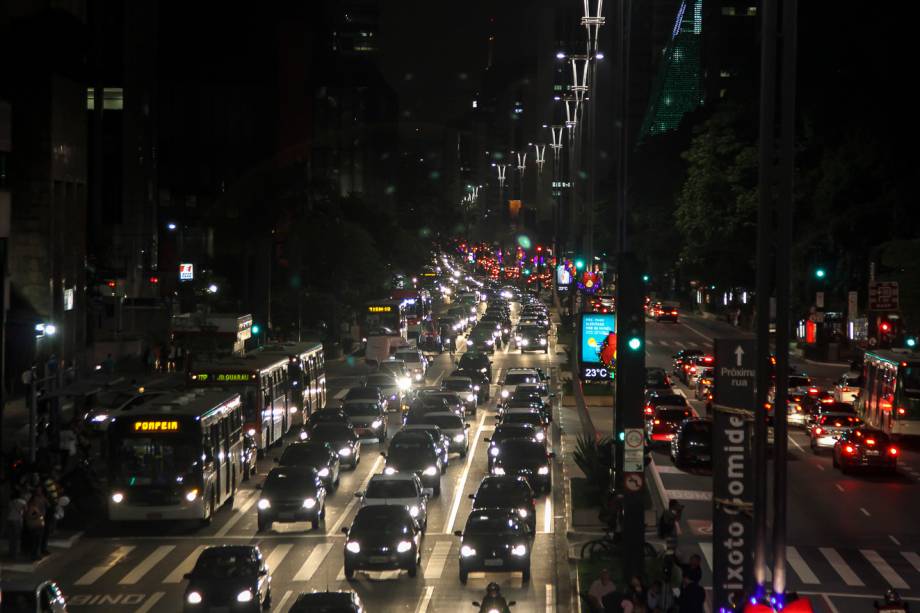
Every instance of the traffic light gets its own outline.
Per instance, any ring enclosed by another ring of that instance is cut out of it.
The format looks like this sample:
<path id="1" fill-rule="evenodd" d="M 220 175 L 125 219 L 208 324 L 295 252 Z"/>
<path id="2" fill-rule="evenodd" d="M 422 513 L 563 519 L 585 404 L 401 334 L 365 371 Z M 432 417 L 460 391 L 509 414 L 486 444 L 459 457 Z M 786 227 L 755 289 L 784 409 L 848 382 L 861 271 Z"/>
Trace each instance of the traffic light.
<path id="1" fill-rule="evenodd" d="M 826 276 L 826 271 L 824 268 L 818 267 L 814 272 L 815 278 L 820 279 L 824 279 Z"/>
<path id="2" fill-rule="evenodd" d="M 258 335 L 260 332 L 260 326 L 257 324 L 253 324 L 251 330 L 254 335 Z"/>
<path id="3" fill-rule="evenodd" d="M 585 267 L 585 260 L 581 258 L 577 258 L 575 261 L 575 266 L 577 270 L 583 270 Z"/>
<path id="4" fill-rule="evenodd" d="M 648 274 L 644 274 L 642 277 L 643 282 L 647 283 L 650 281 L 650 277 Z"/>
<path id="5" fill-rule="evenodd" d="M 523 271 L 522 270 L 524 276 L 528 276 L 531 274 L 531 270 L 528 268 L 524 268 Z"/>
<path id="6" fill-rule="evenodd" d="M 880 322 L 879 327 L 880 332 L 888 334 L 891 330 L 891 325 L 888 321 L 884 321 Z"/>
<path id="7" fill-rule="evenodd" d="M 914 337 L 907 337 L 905 340 L 905 344 L 907 348 L 913 349 L 917 347 L 917 339 Z"/>
<path id="8" fill-rule="evenodd" d="M 637 351 L 642 348 L 642 339 L 638 336 L 631 336 L 627 343 L 630 350 Z"/>

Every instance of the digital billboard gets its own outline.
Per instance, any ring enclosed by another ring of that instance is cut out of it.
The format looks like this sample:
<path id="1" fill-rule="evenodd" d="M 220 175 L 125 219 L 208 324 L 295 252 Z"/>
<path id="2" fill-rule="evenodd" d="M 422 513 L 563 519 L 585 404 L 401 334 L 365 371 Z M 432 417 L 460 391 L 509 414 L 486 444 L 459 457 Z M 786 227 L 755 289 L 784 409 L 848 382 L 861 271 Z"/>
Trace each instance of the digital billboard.
<path id="1" fill-rule="evenodd" d="M 616 314 L 585 313 L 581 315 L 579 361 L 581 378 L 586 381 L 593 380 L 611 380 L 614 375 L 613 367 L 615 363 L 616 325 Z"/>
<path id="2" fill-rule="evenodd" d="M 570 285 L 572 281 L 571 274 L 565 266 L 560 264 L 556 268 L 557 281 L 557 285 L 562 286 L 566 286 Z"/>

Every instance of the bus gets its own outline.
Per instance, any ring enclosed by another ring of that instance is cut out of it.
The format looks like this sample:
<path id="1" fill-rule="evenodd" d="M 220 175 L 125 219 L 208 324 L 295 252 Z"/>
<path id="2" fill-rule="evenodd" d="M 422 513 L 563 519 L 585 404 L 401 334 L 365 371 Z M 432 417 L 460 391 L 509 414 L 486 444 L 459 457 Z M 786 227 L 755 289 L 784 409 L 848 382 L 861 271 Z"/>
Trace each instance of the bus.
<path id="1" fill-rule="evenodd" d="M 875 350 L 865 352 L 863 363 L 863 386 L 856 401 L 856 407 L 859 414 L 866 423 L 893 435 L 920 435 L 920 357 L 912 353 L 887 350 Z"/>
<path id="2" fill-rule="evenodd" d="M 374 335 L 380 335 L 382 328 L 386 330 L 386 335 L 397 336 L 407 339 L 408 315 L 408 305 L 402 300 L 377 300 L 365 305 L 361 330 L 364 338 Z"/>
<path id="3" fill-rule="evenodd" d="M 123 413 L 112 419 L 107 431 L 108 501 L 108 516 L 111 521 L 198 520 L 207 525 L 217 509 L 232 502 L 241 481 L 243 445 L 243 420 L 241 396 L 237 393 L 218 390 L 185 390 L 172 392 L 140 407 L 136 413 Z"/>
<path id="4" fill-rule="evenodd" d="M 424 289 L 404 289 L 400 290 L 392 290 L 391 295 L 391 299 L 395 301 L 401 301 L 405 307 L 407 319 L 407 338 L 419 338 L 424 322 L 430 322 L 432 314 L 432 303 L 430 293 Z"/>
<path id="5" fill-rule="evenodd" d="M 290 383 L 291 399 L 294 410 L 289 409 L 289 414 L 296 418 L 295 412 L 300 414 L 299 424 L 305 425 L 309 417 L 314 411 L 324 408 L 326 403 L 326 381 L 323 345 L 317 342 L 284 342 L 265 346 L 261 349 L 266 353 L 279 353 L 288 356 L 288 379 Z"/>
<path id="6" fill-rule="evenodd" d="M 218 387 L 239 393 L 242 400 L 245 432 L 255 440 L 261 454 L 271 446 L 281 442 L 283 436 L 292 426 L 292 415 L 297 412 L 297 407 L 291 400 L 289 373 L 289 356 L 258 350 L 245 356 L 225 357 L 202 363 L 192 362 L 186 374 L 187 385 L 192 388 L 209 387 Z"/>

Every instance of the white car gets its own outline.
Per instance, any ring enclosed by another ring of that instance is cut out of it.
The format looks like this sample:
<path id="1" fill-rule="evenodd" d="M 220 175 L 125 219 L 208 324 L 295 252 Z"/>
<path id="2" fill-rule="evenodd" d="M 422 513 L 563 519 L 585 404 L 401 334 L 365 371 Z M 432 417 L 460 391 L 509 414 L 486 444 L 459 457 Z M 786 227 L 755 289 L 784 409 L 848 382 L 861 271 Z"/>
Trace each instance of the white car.
<path id="1" fill-rule="evenodd" d="M 504 379 L 499 382 L 500 389 L 499 391 L 501 399 L 507 398 L 519 384 L 539 383 L 540 379 L 539 375 L 535 369 L 529 368 L 511 368 L 506 371 Z"/>
<path id="2" fill-rule="evenodd" d="M 407 508 L 421 530 L 425 531 L 427 527 L 428 496 L 424 493 L 424 489 L 418 475 L 408 473 L 380 474 L 372 476 L 365 491 L 355 493 L 355 497 L 361 500 L 361 506 L 399 505 Z"/>
<path id="3" fill-rule="evenodd" d="M 834 399 L 838 402 L 842 402 L 854 404 L 860 393 L 862 385 L 862 374 L 851 372 L 843 375 L 835 384 L 833 393 Z"/>
<path id="4" fill-rule="evenodd" d="M 421 352 L 416 349 L 405 349 L 396 351 L 395 359 L 403 361 L 408 369 L 409 374 L 416 383 L 421 383 L 424 379 L 429 365 L 427 360 Z"/>

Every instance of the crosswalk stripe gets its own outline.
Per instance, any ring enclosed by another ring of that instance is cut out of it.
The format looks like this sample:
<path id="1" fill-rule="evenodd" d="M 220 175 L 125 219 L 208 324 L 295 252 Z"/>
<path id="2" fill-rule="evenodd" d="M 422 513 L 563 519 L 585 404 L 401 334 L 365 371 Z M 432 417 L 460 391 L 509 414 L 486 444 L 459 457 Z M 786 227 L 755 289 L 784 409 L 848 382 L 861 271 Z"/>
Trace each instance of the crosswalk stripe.
<path id="1" fill-rule="evenodd" d="M 316 571 L 318 567 L 322 564 L 329 552 L 333 548 L 333 543 L 319 543 L 310 553 L 306 560 L 293 578 L 294 581 L 309 581 Z"/>
<path id="2" fill-rule="evenodd" d="M 544 524 L 543 533 L 553 533 L 553 507 L 552 500 L 551 496 L 548 496 L 545 501 L 544 506 Z"/>
<path id="3" fill-rule="evenodd" d="M 336 581 L 339 582 L 345 581 L 346 579 L 344 571 L 344 564 L 340 569 L 336 577 Z"/>
<path id="4" fill-rule="evenodd" d="M 920 572 L 920 556 L 916 552 L 908 551 L 902 551 L 901 554 L 913 567 L 916 571 Z"/>
<path id="5" fill-rule="evenodd" d="M 713 547 L 712 542 L 708 541 L 700 541 L 698 545 L 705 559 L 711 572 L 713 568 Z"/>
<path id="6" fill-rule="evenodd" d="M 864 586 L 864 584 L 853 571 L 851 567 L 847 564 L 836 550 L 832 548 L 823 547 L 818 548 L 844 582 L 850 586 Z"/>
<path id="7" fill-rule="evenodd" d="M 802 582 L 808 584 L 816 584 L 820 583 L 818 578 L 808 565 L 796 548 L 792 546 L 787 546 L 786 551 L 786 555 L 787 561 L 794 571 L 799 577 Z"/>
<path id="8" fill-rule="evenodd" d="M 861 553 L 885 579 L 892 587 L 899 589 L 907 590 L 911 588 L 904 580 L 884 559 L 877 551 L 862 549 Z"/>
<path id="9" fill-rule="evenodd" d="M 165 545 L 158 547 L 132 570 L 119 581 L 119 585 L 134 585 L 139 581 L 157 564 L 176 548 L 172 545 Z"/>
<path id="10" fill-rule="evenodd" d="M 431 599 L 434 591 L 434 586 L 426 586 L 425 591 L 421 598 L 420 598 L 418 606 L 416 608 L 416 613 L 426 613 Z"/>
<path id="11" fill-rule="evenodd" d="M 96 581 L 104 574 L 124 559 L 129 553 L 136 548 L 133 546 L 119 546 L 108 558 L 103 564 L 92 568 L 74 582 L 75 585 L 91 585 Z"/>
<path id="12" fill-rule="evenodd" d="M 273 608 L 277 611 L 284 611 L 288 600 L 293 596 L 293 590 L 287 590 L 284 594 L 280 601 Z"/>
<path id="13" fill-rule="evenodd" d="M 147 613 L 165 596 L 165 592 L 156 592 L 152 594 L 147 598 L 141 606 L 137 609 L 135 613 Z"/>
<path id="14" fill-rule="evenodd" d="M 429 557 L 424 572 L 424 579 L 440 579 L 444 568 L 452 545 L 452 541 L 442 541 L 437 542 Z"/>
<path id="15" fill-rule="evenodd" d="M 199 556 L 206 547 L 207 546 L 201 545 L 195 548 L 190 555 L 177 566 L 163 581 L 164 584 L 177 584 L 184 580 L 184 574 L 191 572 Z"/>
<path id="16" fill-rule="evenodd" d="M 293 547 L 293 544 L 281 544 L 276 546 L 268 556 L 266 560 L 266 564 L 270 571 L 279 568 L 284 559 Z"/>
<path id="17" fill-rule="evenodd" d="M 252 506 L 256 503 L 258 496 L 252 495 L 237 509 L 235 514 L 231 516 L 217 532 L 216 536 L 221 537 L 225 536 L 246 514 Z"/>

